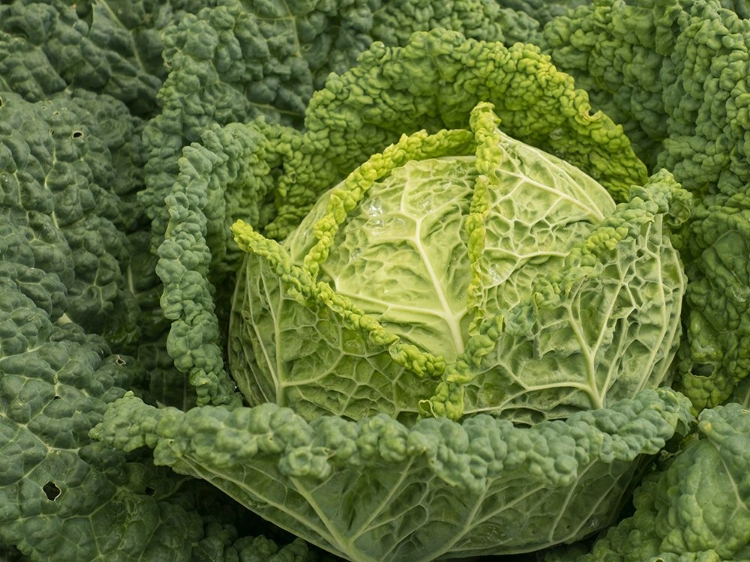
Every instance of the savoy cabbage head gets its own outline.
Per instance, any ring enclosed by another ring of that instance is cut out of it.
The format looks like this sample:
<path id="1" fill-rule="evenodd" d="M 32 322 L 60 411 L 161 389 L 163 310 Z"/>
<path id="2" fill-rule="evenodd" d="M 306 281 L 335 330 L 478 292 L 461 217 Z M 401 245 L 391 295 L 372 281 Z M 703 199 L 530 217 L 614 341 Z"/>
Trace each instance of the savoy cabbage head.
<path id="1" fill-rule="evenodd" d="M 471 112 L 470 129 L 408 135 L 368 160 L 320 198 L 298 228 L 281 245 L 263 237 L 244 222 L 234 226 L 237 243 L 250 254 L 240 272 L 230 330 L 230 370 L 249 403 L 271 402 L 292 407 L 308 420 L 329 413 L 355 419 L 383 412 L 405 420 L 418 414 L 454 417 L 483 412 L 525 423 L 570 416 L 574 411 L 600 408 L 664 382 L 678 343 L 680 308 L 686 282 L 678 256 L 669 239 L 668 227 L 681 224 L 690 198 L 666 172 L 631 190 L 628 201 L 617 205 L 603 186 L 566 161 L 507 136 L 489 104 L 481 103 Z"/>

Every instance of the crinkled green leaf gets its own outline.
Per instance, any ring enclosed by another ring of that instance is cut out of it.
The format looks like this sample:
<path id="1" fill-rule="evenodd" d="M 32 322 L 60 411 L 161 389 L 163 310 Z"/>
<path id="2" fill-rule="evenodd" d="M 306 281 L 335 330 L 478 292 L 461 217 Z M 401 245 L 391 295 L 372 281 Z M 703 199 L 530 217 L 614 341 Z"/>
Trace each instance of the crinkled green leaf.
<path id="1" fill-rule="evenodd" d="M 502 0 L 501 4 L 504 6 L 526 14 L 543 26 L 553 19 L 566 15 L 568 11 L 579 6 L 587 3 L 587 0 Z M 537 43 L 537 41 L 527 40 L 523 42 L 528 42 Z"/>
<path id="2" fill-rule="evenodd" d="M 537 47 L 521 43 L 507 49 L 501 43 L 468 40 L 458 33 L 443 29 L 437 29 L 429 33 L 416 33 L 405 48 L 391 48 L 379 43 L 363 54 L 358 65 L 345 75 L 329 77 L 325 87 L 313 96 L 305 118 L 306 131 L 301 143 L 285 166 L 277 187 L 279 215 L 265 231 L 272 237 L 282 239 L 298 224 L 320 194 L 336 184 L 371 155 L 396 142 L 401 134 L 410 134 L 422 129 L 432 133 L 442 129 L 467 128 L 472 107 L 481 101 L 492 102 L 507 134 L 567 161 L 592 176 L 620 199 L 624 199 L 630 184 L 642 184 L 646 177 L 645 167 L 635 156 L 624 133 L 601 113 L 591 114 L 587 93 L 576 89 L 571 77 L 556 70 Z"/>
<path id="3" fill-rule="evenodd" d="M 133 293 L 126 283 L 126 267 L 131 255 L 127 233 L 138 228 L 144 217 L 133 197 L 141 176 L 132 167 L 142 164 L 139 138 L 139 121 L 131 117 L 123 105 L 112 97 L 77 91 L 72 94 L 62 93 L 44 102 L 30 103 L 9 92 L 0 94 L 0 183 L 2 198 L 0 210 L 10 227 L 8 235 L 29 237 L 31 254 L 16 257 L 20 262 L 58 275 L 69 293 L 67 315 L 87 329 L 104 335 L 119 349 L 126 349 L 138 340 L 137 309 Z M 8 241 L 9 252 L 21 252 Z"/>
<path id="4" fill-rule="evenodd" d="M 0 275 L 0 329 L 3 335 L 0 350 L 0 449 L 5 462 L 0 474 L 0 534 L 4 543 L 14 545 L 33 560 L 138 560 L 142 555 L 162 557 L 175 547 L 176 529 L 190 529 L 192 515 L 181 510 L 176 511 L 144 493 L 148 486 L 161 490 L 158 474 L 145 465 L 131 462 L 123 455 L 89 439 L 88 430 L 100 421 L 107 403 L 122 395 L 121 387 L 135 383 L 134 370 L 128 358 L 107 355 L 107 346 L 99 337 L 86 335 L 71 323 L 60 328 L 51 323 L 46 310 L 37 307 L 35 301 L 43 305 L 56 296 L 43 292 L 56 289 L 57 274 L 45 273 L 50 286 L 41 281 L 34 292 L 29 290 L 29 277 L 42 271 L 3 260 Z M 179 550 L 161 560 L 179 560 Z M 191 538 L 188 533 L 181 539 L 189 550 Z"/>
<path id="5" fill-rule="evenodd" d="M 234 275 L 242 255 L 231 238 L 230 224 L 239 217 L 259 226 L 268 221 L 269 210 L 272 206 L 273 168 L 296 132 L 290 129 L 267 127 L 260 121 L 246 125 L 234 124 L 221 128 L 216 126 L 204 133 L 203 142 L 186 147 L 180 160 L 180 175 L 165 203 L 171 217 L 164 239 L 158 250 L 159 260 L 156 271 L 164 285 L 161 306 L 165 317 L 172 321 L 166 348 L 178 370 L 184 373 L 197 393 L 198 403 L 238 403 L 239 397 L 234 392 L 234 384 L 224 371 L 223 352 L 225 334 L 221 332 L 219 318 L 228 318 L 228 307 L 221 304 L 231 302 L 230 290 L 220 288 L 233 286 Z"/>
<path id="6" fill-rule="evenodd" d="M 581 86 L 590 93 L 594 106 L 601 109 L 624 127 L 638 152 L 650 166 L 668 168 L 685 188 L 696 193 L 717 192 L 732 194 L 744 188 L 750 178 L 745 134 L 748 121 L 743 83 L 746 72 L 745 62 L 750 46 L 750 22 L 740 14 L 724 8 L 744 4 L 711 0 L 683 1 L 677 0 L 624 2 L 608 0 L 586 4 L 550 22 L 544 29 L 542 44 L 559 68 L 573 75 Z"/>
<path id="7" fill-rule="evenodd" d="M 440 2 L 420 2 L 412 0 L 383 2 L 382 7 L 374 13 L 372 33 L 373 39 L 390 46 L 406 45 L 414 32 L 443 28 L 456 31 L 468 38 L 490 41 L 498 41 L 510 46 L 516 42 L 537 43 L 540 23 L 535 17 L 537 13 L 528 13 L 524 6 L 517 6 L 507 1 L 496 2 L 484 0 L 451 0 Z M 351 64 L 333 69 L 340 74 L 355 65 Z M 318 80 L 317 89 L 323 86 L 322 81 Z"/>
<path id="8" fill-rule="evenodd" d="M 446 419 L 426 419 L 409 428 L 382 414 L 355 422 L 325 415 L 308 423 L 291 410 L 271 404 L 233 410 L 208 406 L 183 413 L 175 409 L 156 409 L 129 395 L 115 403 L 91 435 L 125 451 L 152 446 L 156 462 L 210 481 L 250 509 L 307 540 L 350 560 L 383 562 L 401 560 L 430 561 L 448 553 L 453 557 L 530 551 L 583 537 L 609 523 L 641 455 L 655 455 L 676 432 L 684 433 L 690 420 L 688 401 L 667 389 L 644 391 L 634 399 L 617 402 L 612 408 L 578 413 L 565 421 L 545 422 L 523 429 L 483 414 L 459 424 Z"/>
<path id="9" fill-rule="evenodd" d="M 75 6 L 60 0 L 44 1 L 20 0 L 0 6 L 0 89 L 15 91 L 29 101 L 42 101 L 68 87 L 111 95 L 126 104 L 135 114 L 144 116 L 153 113 L 164 73 L 161 63 L 162 44 L 158 37 L 158 25 L 164 25 L 164 17 L 169 9 L 169 3 L 156 1 L 124 2 L 120 0 L 84 1 Z M 171 17 L 177 17 L 179 10 L 176 5 Z"/>
<path id="10" fill-rule="evenodd" d="M 724 197 L 708 198 L 695 210 L 695 219 L 686 230 L 683 254 L 688 264 L 687 272 L 690 279 L 686 295 L 687 312 L 685 318 L 687 336 L 683 342 L 677 366 L 679 376 L 677 385 L 691 399 L 698 410 L 724 403 L 732 393 L 736 384 L 745 379 L 750 371 L 750 267 L 746 256 L 750 255 L 750 198 L 739 194 L 729 198 Z"/>
<path id="11" fill-rule="evenodd" d="M 576 560 L 580 562 L 718 562 L 728 560 L 744 560 L 750 557 L 750 512 L 748 508 L 748 465 L 750 461 L 750 413 L 739 404 L 730 404 L 701 412 L 699 417 L 698 438 L 689 443 L 662 471 L 651 475 L 635 492 L 635 514 L 621 522 L 595 543 L 591 552 L 585 556 L 554 558 L 549 560 Z"/>
<path id="12" fill-rule="evenodd" d="M 668 135 L 668 122 L 663 93 L 665 86 L 662 70 L 671 67 L 670 57 L 675 43 L 673 27 L 682 11 L 679 0 L 660 2 L 641 2 L 629 3 L 612 1 L 582 3 L 579 7 L 551 20 L 543 30 L 541 43 L 559 68 L 575 77 L 578 85 L 589 93 L 594 107 L 601 109 L 616 122 L 622 124 L 639 156 L 652 167 L 662 148 L 661 144 Z"/>

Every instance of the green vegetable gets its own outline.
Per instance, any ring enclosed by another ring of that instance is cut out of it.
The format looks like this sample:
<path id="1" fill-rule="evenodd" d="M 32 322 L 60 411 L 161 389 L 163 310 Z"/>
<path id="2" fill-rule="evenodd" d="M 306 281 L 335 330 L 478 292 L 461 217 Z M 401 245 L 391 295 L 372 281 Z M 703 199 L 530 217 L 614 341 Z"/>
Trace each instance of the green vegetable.
<path id="1" fill-rule="evenodd" d="M 158 249 L 159 261 L 156 271 L 164 284 L 161 305 L 165 316 L 173 321 L 167 340 L 167 348 L 178 369 L 188 375 L 189 382 L 196 390 L 198 403 L 239 403 L 239 395 L 234 392 L 234 384 L 224 370 L 219 319 L 213 303 L 231 302 L 232 284 L 241 253 L 231 241 L 230 225 L 234 217 L 241 217 L 255 224 L 265 224 L 272 209 L 273 177 L 268 174 L 288 148 L 290 140 L 298 132 L 284 127 L 271 128 L 258 121 L 252 128 L 233 123 L 225 128 L 214 127 L 204 133 L 204 144 L 186 147 L 180 160 L 180 173 L 164 205 L 170 214 L 165 239 Z M 229 285 L 216 296 L 215 286 Z M 226 318 L 229 312 L 221 309 L 217 312 Z"/>
<path id="2" fill-rule="evenodd" d="M 691 223 L 689 231 L 690 249 L 682 253 L 689 258 L 688 276 L 692 279 L 686 294 L 688 311 L 685 317 L 686 337 L 680 350 L 677 368 L 680 375 L 678 388 L 691 399 L 696 409 L 708 408 L 724 403 L 750 372 L 750 268 L 745 257 L 750 255 L 750 201 L 746 195 L 740 194 L 730 197 L 716 197 L 716 203 L 697 207 L 695 221 Z"/>
<path id="3" fill-rule="evenodd" d="M 223 279 L 222 265 L 237 260 L 231 245 L 216 266 L 210 248 L 223 242 L 206 211 L 225 205 L 234 210 L 242 183 L 277 192 L 281 212 L 267 230 L 279 234 L 302 209 L 309 214 L 281 245 L 242 222 L 234 226 L 238 246 L 251 252 L 239 274 L 228 343 L 232 376 L 255 408 L 203 406 L 186 412 L 149 407 L 131 396 L 117 403 L 92 435 L 121 450 L 153 446 L 158 461 L 186 474 L 206 477 L 251 509 L 312 542 L 351 560 L 432 559 L 438 555 L 529 551 L 586 535 L 608 524 L 645 453 L 654 454 L 674 433 L 687 431 L 687 403 L 669 393 L 642 390 L 662 383 L 679 334 L 679 311 L 685 280 L 667 232 L 686 220 L 690 198 L 665 171 L 633 188 L 644 172 L 621 133 L 603 114 L 589 115 L 586 99 L 533 48 L 469 41 L 455 33 L 437 30 L 415 36 L 403 50 L 375 45 L 354 71 L 332 79 L 312 100 L 303 134 L 260 121 L 214 130 L 205 136 L 207 151 L 195 145 L 183 153 L 182 174 L 167 202 L 174 211 L 162 246 L 159 270 L 165 282 L 165 312 L 178 318 L 172 333 L 195 320 L 193 337 L 178 337 L 200 378 L 207 364 L 220 367 L 219 346 L 200 345 L 211 307 L 212 279 Z M 463 92 L 445 111 L 442 129 L 408 135 L 357 167 L 363 153 L 389 141 L 399 120 L 408 132 L 420 123 L 438 127 L 427 93 L 439 83 L 437 71 L 455 69 L 453 80 L 486 82 L 500 105 L 501 122 L 487 103 L 476 104 Z M 545 375 L 545 364 L 557 360 L 566 391 L 545 393 L 546 385 L 531 386 L 508 405 L 496 400 L 503 374 L 514 363 L 529 365 L 529 380 Z M 565 160 L 512 138 L 501 130 L 506 119 L 509 128 L 589 168 L 623 202 L 617 205 L 604 186 Z M 567 330 L 583 329 L 596 335 L 578 351 L 594 365 L 582 376 L 592 383 L 585 388 Z M 486 411 L 531 425 L 526 430 L 487 415 L 469 418 L 460 425 L 443 417 L 415 422 L 420 413 L 460 415 Z M 518 511 L 491 507 L 497 485 L 507 494 L 517 494 L 530 518 L 518 521 Z M 532 339 L 535 329 L 547 352 L 533 372 L 534 350 L 522 345 L 506 354 L 501 346 Z M 309 211 L 306 200 L 350 166 L 356 167 Z M 475 57 L 506 65 L 507 80 L 495 88 L 499 73 L 468 65 Z M 493 513 L 486 526 L 511 529 L 502 541 L 473 518 L 480 507 Z M 586 310 L 589 316 L 560 328 L 553 314 Z M 587 491 L 601 498 L 594 513 L 576 507 Z M 254 154 L 254 168 L 230 164 L 229 154 Z M 414 503 L 415 493 L 427 515 L 403 526 Z M 390 113 L 367 107 L 390 97 L 400 100 Z M 200 179 L 199 169 L 226 180 L 226 190 Z M 222 395 L 211 382 L 203 399 L 222 404 Z M 421 81 L 402 62 L 425 63 Z M 508 94 L 535 93 L 517 108 Z M 534 76 L 547 73 L 555 78 L 537 90 Z M 556 520 L 543 535 L 531 520 Z M 373 114 L 368 124 L 337 117 Z M 417 115 L 395 111 L 425 101 Z M 555 513 L 533 511 L 544 497 Z M 544 111 L 550 117 L 544 124 L 529 120 Z M 383 71 L 386 80 L 373 81 L 370 73 Z M 368 514 L 352 532 L 352 519 Z M 471 128 L 445 129 L 451 121 Z M 505 487 L 521 478 L 517 492 Z M 546 418 L 567 418 L 565 422 L 541 422 Z"/>
<path id="4" fill-rule="evenodd" d="M 380 412 L 403 418 L 418 413 L 452 417 L 485 412 L 528 423 L 567 416 L 578 409 L 597 408 L 663 382 L 678 343 L 680 310 L 685 281 L 677 252 L 672 248 L 666 228 L 679 226 L 687 217 L 690 197 L 664 172 L 641 187 L 630 189 L 630 201 L 617 206 L 603 187 L 567 162 L 506 136 L 488 104 L 479 104 L 471 113 L 471 129 L 406 136 L 370 159 L 322 197 L 282 246 L 267 239 L 242 222 L 234 227 L 236 242 L 250 254 L 238 279 L 230 331 L 230 366 L 234 379 L 251 404 L 270 402 L 289 406 L 309 420 L 325 412 L 356 419 Z M 377 63 L 383 67 L 425 49 L 435 53 L 457 37 L 435 32 L 413 37 L 410 47 L 390 52 Z M 308 122 L 340 109 L 332 94 L 341 88 L 333 81 L 314 100 Z M 367 65 L 341 77 L 341 83 L 366 93 Z M 465 49 L 502 59 L 513 55 L 498 45 L 466 43 Z M 619 152 L 606 162 L 605 171 L 618 170 L 617 157 L 627 162 L 628 153 L 614 140 Z M 343 152 L 347 147 L 330 140 L 324 154 Z M 319 153 L 303 144 L 298 151 L 314 162 Z M 512 127 L 525 115 L 505 109 Z M 582 143 L 598 133 L 582 127 Z M 509 73 L 509 81 L 526 79 L 522 73 Z M 568 139 L 570 151 L 576 154 L 575 137 Z M 615 183 L 611 189 L 620 197 L 624 190 Z M 539 105 L 555 103 L 540 94 Z M 605 130 L 608 123 L 591 121 Z"/>
<path id="5" fill-rule="evenodd" d="M 69 305 L 67 315 L 90 331 L 102 334 L 123 351 L 140 338 L 135 295 L 126 288 L 124 272 L 132 256 L 127 235 L 139 222 L 141 211 L 132 201 L 139 179 L 130 177 L 128 166 L 141 164 L 138 121 L 132 118 L 123 104 L 108 96 L 98 96 L 85 91 L 76 91 L 71 95 L 60 93 L 45 102 L 29 103 L 14 93 L 0 92 L 0 145 L 2 164 L 0 175 L 5 226 L 19 236 L 29 238 L 31 242 L 26 251 L 11 243 L 8 249 L 23 263 L 57 275 L 66 288 Z M 118 175 L 120 166 L 128 172 Z"/>

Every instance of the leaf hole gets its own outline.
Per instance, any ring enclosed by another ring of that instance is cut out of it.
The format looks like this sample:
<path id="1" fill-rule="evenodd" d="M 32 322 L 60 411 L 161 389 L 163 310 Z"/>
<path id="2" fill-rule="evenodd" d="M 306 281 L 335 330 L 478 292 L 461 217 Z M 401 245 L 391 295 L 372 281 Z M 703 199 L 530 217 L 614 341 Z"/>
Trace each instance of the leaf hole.
<path id="1" fill-rule="evenodd" d="M 51 501 L 53 501 L 61 495 L 61 491 L 57 485 L 53 481 L 48 481 L 42 488 L 47 497 Z"/>

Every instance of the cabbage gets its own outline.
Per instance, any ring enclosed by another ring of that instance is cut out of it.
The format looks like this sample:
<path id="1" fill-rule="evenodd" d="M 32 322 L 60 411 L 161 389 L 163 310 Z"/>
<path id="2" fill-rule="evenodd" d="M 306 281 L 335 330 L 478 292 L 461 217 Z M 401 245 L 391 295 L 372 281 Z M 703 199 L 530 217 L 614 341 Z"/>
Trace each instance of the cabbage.
<path id="1" fill-rule="evenodd" d="M 420 415 L 439 415 L 457 419 L 466 414 L 486 413 L 524 423 L 566 418 L 578 411 L 604 407 L 664 383 L 678 344 L 680 310 L 686 279 L 666 226 L 679 224 L 688 196 L 666 171 L 655 175 L 644 186 L 631 188 L 628 201 L 617 205 L 602 185 L 568 162 L 506 135 L 490 103 L 480 103 L 471 114 L 471 128 L 414 133 L 375 155 L 321 197 L 304 220 L 281 244 L 266 238 L 241 221 L 233 227 L 238 245 L 248 253 L 239 275 L 230 325 L 229 366 L 241 391 L 252 405 L 268 402 L 290 407 L 309 420 L 328 413 L 356 420 L 382 412 L 406 422 Z"/>

